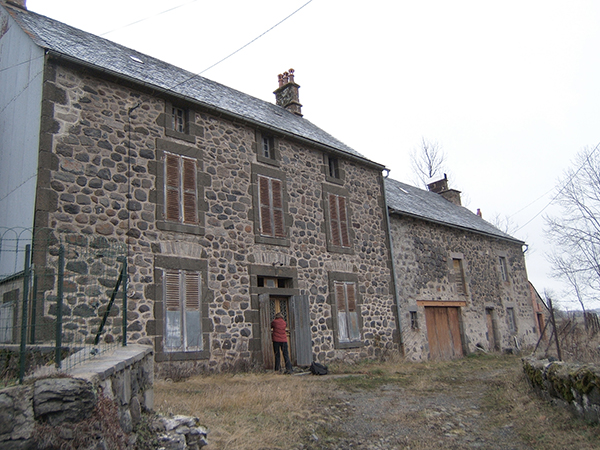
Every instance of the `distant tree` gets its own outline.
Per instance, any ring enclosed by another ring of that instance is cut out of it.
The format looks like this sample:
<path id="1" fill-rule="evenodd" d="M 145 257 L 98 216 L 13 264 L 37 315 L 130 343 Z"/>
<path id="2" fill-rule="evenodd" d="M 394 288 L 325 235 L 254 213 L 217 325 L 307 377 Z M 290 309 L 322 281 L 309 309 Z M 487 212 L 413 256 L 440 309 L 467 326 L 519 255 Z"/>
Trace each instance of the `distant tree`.
<path id="1" fill-rule="evenodd" d="M 490 223 L 500 230 L 507 234 L 512 235 L 518 230 L 518 225 L 508 216 L 497 213 L 490 221 Z"/>
<path id="2" fill-rule="evenodd" d="M 570 291 L 584 309 L 586 304 L 598 298 L 600 291 L 600 156 L 598 147 L 591 149 L 585 149 L 578 154 L 572 167 L 567 169 L 559 183 L 555 200 L 561 208 L 560 215 L 553 217 L 546 216 L 546 234 L 554 245 L 553 252 L 549 255 L 553 268 L 553 276 L 566 282 L 571 287 Z"/>
<path id="3" fill-rule="evenodd" d="M 432 178 L 444 176 L 447 156 L 440 146 L 437 142 L 429 141 L 423 137 L 420 145 L 412 150 L 410 155 L 412 168 L 417 182 L 426 186 L 431 182 Z"/>

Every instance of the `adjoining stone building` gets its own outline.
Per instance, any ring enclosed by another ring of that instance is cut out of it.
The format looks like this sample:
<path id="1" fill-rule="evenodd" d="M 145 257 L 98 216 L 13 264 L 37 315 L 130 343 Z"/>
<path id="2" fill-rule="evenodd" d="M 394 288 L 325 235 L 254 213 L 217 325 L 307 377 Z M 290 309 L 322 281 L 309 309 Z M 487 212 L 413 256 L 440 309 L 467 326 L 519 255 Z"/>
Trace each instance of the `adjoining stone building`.
<path id="1" fill-rule="evenodd" d="M 293 363 L 306 366 L 313 360 L 358 359 L 400 350 L 382 171 L 385 167 L 366 158 L 303 118 L 293 71 L 281 75 L 275 104 L 264 102 L 125 47 L 26 10 L 23 2 L 1 1 L 0 12 L 1 127 L 0 134 L 1 180 L 0 227 L 30 227 L 36 234 L 82 236 L 87 243 L 118 242 L 127 246 L 129 283 L 128 341 L 155 346 L 156 362 L 187 361 L 196 366 L 216 370 L 254 365 L 273 366 L 269 324 L 276 312 L 282 312 L 289 323 Z M 97 323 L 99 306 L 106 303 L 101 290 L 90 291 L 91 267 L 78 264 L 80 276 L 69 297 L 71 312 L 83 311 L 71 332 L 90 334 Z M 48 253 L 33 261 L 40 268 L 56 255 Z M 54 313 L 46 298 L 44 314 Z M 44 298 L 44 286 L 39 286 L 38 298 Z"/>
<path id="2" fill-rule="evenodd" d="M 448 189 L 448 182 L 445 178 L 429 185 L 429 191 L 386 178 L 387 202 L 389 209 L 396 281 L 401 313 L 401 326 L 405 355 L 408 360 L 445 359 L 457 357 L 476 351 L 476 347 L 491 351 L 535 345 L 539 336 L 531 298 L 523 251 L 524 243 L 504 233 L 461 205 L 459 190 Z"/>

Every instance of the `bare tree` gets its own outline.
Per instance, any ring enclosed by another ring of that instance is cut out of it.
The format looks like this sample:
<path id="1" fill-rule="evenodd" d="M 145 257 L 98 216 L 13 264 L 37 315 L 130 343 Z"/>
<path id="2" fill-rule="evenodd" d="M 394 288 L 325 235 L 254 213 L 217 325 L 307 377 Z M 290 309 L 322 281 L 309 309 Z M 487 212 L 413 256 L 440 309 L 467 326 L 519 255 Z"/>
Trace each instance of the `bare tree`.
<path id="1" fill-rule="evenodd" d="M 489 222 L 497 228 L 507 234 L 512 235 L 519 229 L 518 225 L 513 221 L 511 217 L 497 213 Z"/>
<path id="2" fill-rule="evenodd" d="M 420 146 L 412 150 L 410 155 L 412 168 L 417 182 L 426 186 L 430 183 L 432 178 L 437 177 L 442 177 L 444 173 L 447 157 L 445 153 L 437 142 L 429 141 L 423 137 Z"/>
<path id="3" fill-rule="evenodd" d="M 582 307 L 588 302 L 597 298 L 600 293 L 600 153 L 597 147 L 593 149 L 585 149 L 577 155 L 573 167 L 566 170 L 563 178 L 559 184 L 555 200 L 561 208 L 561 215 L 554 217 L 545 217 L 547 235 L 555 246 L 550 258 L 553 265 L 553 275 L 566 282 Z"/>

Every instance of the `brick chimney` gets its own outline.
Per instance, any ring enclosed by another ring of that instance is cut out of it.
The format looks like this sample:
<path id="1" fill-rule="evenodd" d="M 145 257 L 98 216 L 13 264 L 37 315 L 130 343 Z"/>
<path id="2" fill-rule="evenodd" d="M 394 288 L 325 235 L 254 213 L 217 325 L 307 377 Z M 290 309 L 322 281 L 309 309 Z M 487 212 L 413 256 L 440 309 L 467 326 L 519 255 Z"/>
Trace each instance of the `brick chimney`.
<path id="1" fill-rule="evenodd" d="M 461 207 L 461 192 L 457 190 L 448 188 L 448 183 L 447 176 L 448 175 L 444 174 L 444 178 L 440 180 L 431 183 L 427 185 L 429 191 L 439 194 L 447 200 Z"/>
<path id="2" fill-rule="evenodd" d="M 274 93 L 276 97 L 276 104 L 297 115 L 302 117 L 301 108 L 302 106 L 299 102 L 299 85 L 294 82 L 294 69 L 290 69 L 288 71 L 278 75 L 279 87 Z"/>
<path id="3" fill-rule="evenodd" d="M 27 10 L 26 1 L 27 0 L 6 0 L 6 4 L 7 3 L 25 10 Z"/>

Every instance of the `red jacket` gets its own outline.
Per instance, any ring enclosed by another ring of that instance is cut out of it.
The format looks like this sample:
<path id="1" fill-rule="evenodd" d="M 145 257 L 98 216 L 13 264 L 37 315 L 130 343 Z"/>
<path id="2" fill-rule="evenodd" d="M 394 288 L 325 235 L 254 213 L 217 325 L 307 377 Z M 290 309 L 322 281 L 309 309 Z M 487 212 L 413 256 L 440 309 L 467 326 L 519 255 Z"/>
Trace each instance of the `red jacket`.
<path id="1" fill-rule="evenodd" d="M 271 325 L 272 331 L 272 342 L 287 342 L 286 327 L 286 321 L 282 318 L 277 318 L 272 321 Z"/>

